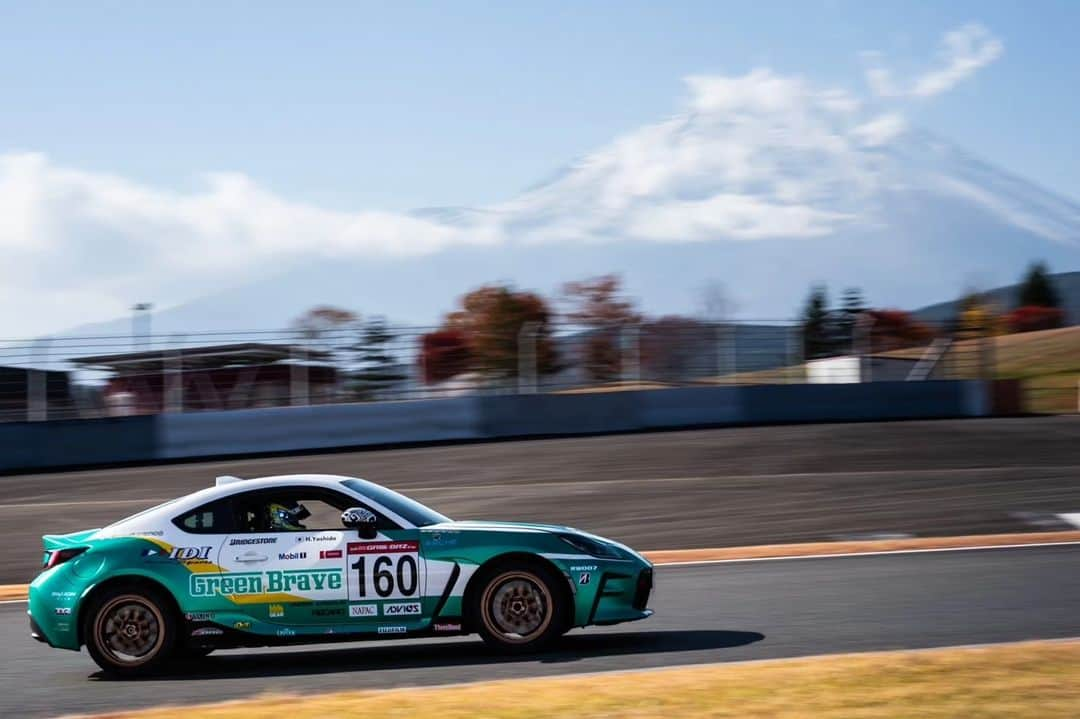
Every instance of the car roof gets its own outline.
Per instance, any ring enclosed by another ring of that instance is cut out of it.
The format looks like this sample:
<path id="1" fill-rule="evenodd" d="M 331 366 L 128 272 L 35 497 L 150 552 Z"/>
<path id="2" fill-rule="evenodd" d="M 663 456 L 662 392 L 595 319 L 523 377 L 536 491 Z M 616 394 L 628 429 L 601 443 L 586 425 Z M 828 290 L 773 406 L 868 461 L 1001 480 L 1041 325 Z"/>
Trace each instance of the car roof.
<path id="1" fill-rule="evenodd" d="M 331 489 L 348 494 L 359 495 L 389 516 L 400 523 L 405 520 L 353 488 L 342 486 L 345 480 L 367 481 L 359 478 L 341 475 L 323 474 L 290 474 L 232 481 L 193 492 L 118 521 L 110 525 L 105 529 L 114 530 L 131 522 L 141 526 L 170 521 L 174 517 L 220 498 L 226 497 L 259 489 L 271 489 L 276 487 L 301 485 Z M 403 526 L 411 525 L 406 521 Z"/>

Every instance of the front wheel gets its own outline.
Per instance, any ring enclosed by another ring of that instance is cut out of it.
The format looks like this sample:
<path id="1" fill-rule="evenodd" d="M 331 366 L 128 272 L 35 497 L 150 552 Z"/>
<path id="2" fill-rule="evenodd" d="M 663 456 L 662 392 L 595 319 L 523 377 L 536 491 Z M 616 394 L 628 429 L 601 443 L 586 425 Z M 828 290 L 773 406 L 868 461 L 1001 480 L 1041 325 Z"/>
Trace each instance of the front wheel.
<path id="1" fill-rule="evenodd" d="M 524 653 L 539 650 L 565 632 L 567 607 L 560 589 L 558 574 L 541 565 L 522 562 L 500 565 L 485 573 L 473 606 L 473 625 L 486 643 L 502 651 L 512 653 Z"/>
<path id="2" fill-rule="evenodd" d="M 125 677 L 145 676 L 159 669 L 169 659 L 174 647 L 176 634 L 176 622 L 163 599 L 155 591 L 138 587 L 124 587 L 108 591 L 94 601 L 87 614 L 84 635 L 88 652 L 96 663 L 108 674 Z"/>

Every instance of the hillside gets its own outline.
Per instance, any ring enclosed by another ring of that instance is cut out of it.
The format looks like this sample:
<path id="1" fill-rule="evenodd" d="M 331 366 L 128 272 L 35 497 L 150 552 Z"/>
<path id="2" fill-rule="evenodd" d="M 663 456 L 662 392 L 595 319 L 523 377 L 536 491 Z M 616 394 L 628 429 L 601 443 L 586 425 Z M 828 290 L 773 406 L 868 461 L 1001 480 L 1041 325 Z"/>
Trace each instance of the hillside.
<path id="1" fill-rule="evenodd" d="M 1080 324 L 1080 272 L 1065 272 L 1051 275 L 1053 283 L 1061 298 L 1062 308 L 1066 314 L 1066 323 L 1071 325 Z M 954 300 L 930 305 L 915 311 L 915 316 L 922 321 L 936 323 L 946 322 L 955 317 L 958 310 L 958 300 Z M 987 290 L 982 293 L 987 302 L 1006 312 L 1016 307 L 1018 303 L 1019 283 Z"/>

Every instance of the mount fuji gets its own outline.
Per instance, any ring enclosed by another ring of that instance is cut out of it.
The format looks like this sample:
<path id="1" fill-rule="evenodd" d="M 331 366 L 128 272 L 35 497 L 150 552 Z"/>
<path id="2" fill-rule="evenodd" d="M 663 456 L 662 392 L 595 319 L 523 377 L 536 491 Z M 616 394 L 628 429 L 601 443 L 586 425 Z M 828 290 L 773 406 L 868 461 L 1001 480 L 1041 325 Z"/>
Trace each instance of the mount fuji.
<path id="1" fill-rule="evenodd" d="M 429 208 L 403 214 L 305 212 L 247 183 L 230 185 L 230 203 L 207 202 L 212 217 L 198 222 L 215 227 L 206 243 L 233 242 L 232 275 L 210 261 L 182 295 L 164 278 L 161 289 L 173 306 L 154 315 L 154 332 L 279 328 L 313 304 L 331 304 L 405 323 L 432 324 L 466 291 L 484 283 L 503 282 L 553 295 L 564 281 L 615 272 L 645 312 L 693 314 L 699 307 L 703 285 L 721 283 L 738 319 L 783 319 L 795 316 L 812 283 L 826 283 L 831 289 L 859 286 L 873 306 L 911 308 L 956 297 L 967 287 L 1009 284 L 1034 260 L 1045 260 L 1054 271 L 1080 269 L 1080 205 L 970 155 L 948 140 L 911 126 L 900 111 L 875 105 L 840 90 L 819 90 L 800 78 L 760 70 L 738 77 L 704 76 L 686 78 L 687 97 L 680 113 L 624 134 L 545 181 L 504 202 L 475 207 Z M 127 332 L 127 318 L 79 327 L 75 334 Z M 259 209 L 257 221 L 242 213 L 245 203 Z M 223 191 L 215 186 L 206 195 L 213 200 Z M 201 282 L 207 275 L 217 277 L 217 286 Z"/>

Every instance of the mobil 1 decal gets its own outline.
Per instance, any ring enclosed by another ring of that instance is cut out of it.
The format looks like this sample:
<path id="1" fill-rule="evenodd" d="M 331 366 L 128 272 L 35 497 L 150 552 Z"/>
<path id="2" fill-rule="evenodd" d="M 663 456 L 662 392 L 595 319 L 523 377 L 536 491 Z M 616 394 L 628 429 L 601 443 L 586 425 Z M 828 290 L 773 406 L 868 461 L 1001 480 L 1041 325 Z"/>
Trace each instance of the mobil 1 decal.
<path id="1" fill-rule="evenodd" d="M 420 591 L 420 579 L 418 541 L 376 541 L 368 542 L 349 543 L 347 548 L 348 560 L 348 593 L 350 601 L 412 598 L 418 596 Z"/>

